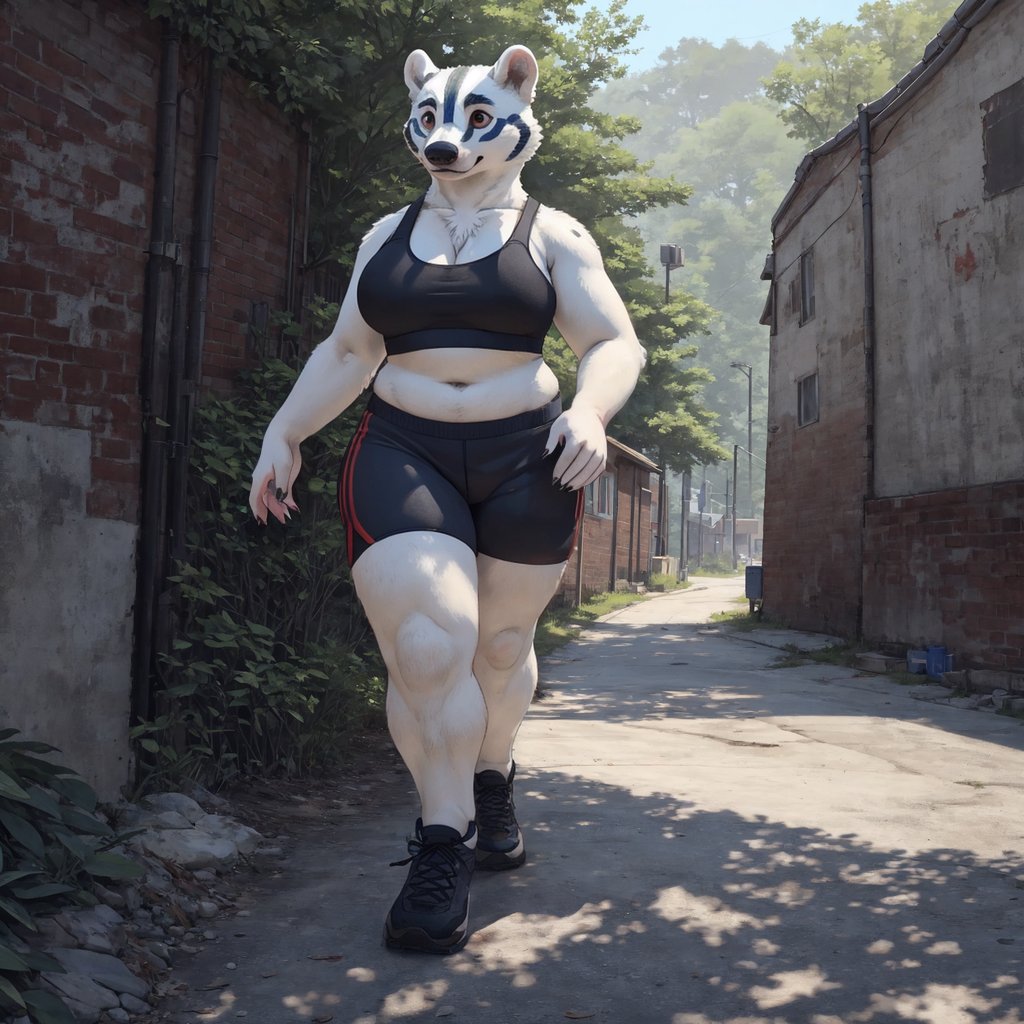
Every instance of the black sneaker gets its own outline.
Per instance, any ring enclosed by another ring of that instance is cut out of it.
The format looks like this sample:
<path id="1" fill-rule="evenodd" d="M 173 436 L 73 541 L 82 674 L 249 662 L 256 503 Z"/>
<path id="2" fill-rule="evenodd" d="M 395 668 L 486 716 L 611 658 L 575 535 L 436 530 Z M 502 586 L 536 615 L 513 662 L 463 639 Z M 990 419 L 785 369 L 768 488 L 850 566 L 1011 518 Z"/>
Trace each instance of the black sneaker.
<path id="1" fill-rule="evenodd" d="M 409 858 L 391 864 L 395 866 L 411 865 L 404 885 L 386 918 L 384 939 L 387 948 L 412 950 L 445 954 L 457 952 L 465 945 L 468 935 L 469 889 L 474 867 L 474 852 L 464 845 L 476 833 L 473 822 L 462 837 L 456 829 L 443 825 L 423 825 L 419 818 L 416 823 L 416 836 L 408 841 Z"/>
<path id="2" fill-rule="evenodd" d="M 516 768 L 514 762 L 507 780 L 498 771 L 488 770 L 474 775 L 474 792 L 476 811 L 476 819 L 479 835 L 476 850 L 476 865 L 478 869 L 495 871 L 515 868 L 523 864 L 526 858 L 525 845 L 515 814 L 513 795 L 513 782 Z"/>

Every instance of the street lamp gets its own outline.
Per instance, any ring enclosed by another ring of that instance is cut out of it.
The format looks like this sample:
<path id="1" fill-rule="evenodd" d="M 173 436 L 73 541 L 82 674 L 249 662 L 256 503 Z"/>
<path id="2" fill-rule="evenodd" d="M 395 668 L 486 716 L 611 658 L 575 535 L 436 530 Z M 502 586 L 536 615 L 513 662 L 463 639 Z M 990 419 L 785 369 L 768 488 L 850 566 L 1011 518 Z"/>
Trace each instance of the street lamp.
<path id="1" fill-rule="evenodd" d="M 747 440 L 748 464 L 748 498 L 751 519 L 754 519 L 754 509 L 752 485 L 752 365 L 737 361 L 731 361 L 730 366 L 741 371 L 747 377 L 748 385 L 748 436 Z"/>
<path id="2" fill-rule="evenodd" d="M 660 262 L 665 268 L 665 302 L 669 302 L 669 291 L 670 271 L 684 267 L 685 256 L 681 246 L 663 243 L 660 247 Z"/>

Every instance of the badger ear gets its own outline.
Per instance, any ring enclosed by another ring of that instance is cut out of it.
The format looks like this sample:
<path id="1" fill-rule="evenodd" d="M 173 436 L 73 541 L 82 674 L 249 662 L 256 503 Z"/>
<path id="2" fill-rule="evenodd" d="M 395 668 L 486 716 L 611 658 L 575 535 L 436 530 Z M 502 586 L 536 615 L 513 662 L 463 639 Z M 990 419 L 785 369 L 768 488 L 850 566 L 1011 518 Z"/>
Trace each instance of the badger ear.
<path id="1" fill-rule="evenodd" d="M 416 97 L 428 79 L 439 71 L 424 50 L 415 50 L 407 58 L 404 68 L 404 79 L 412 99 Z"/>
<path id="2" fill-rule="evenodd" d="M 500 86 L 514 89 L 525 102 L 532 103 L 539 72 L 538 62 L 530 49 L 522 45 L 514 45 L 505 50 L 491 70 L 490 75 Z"/>

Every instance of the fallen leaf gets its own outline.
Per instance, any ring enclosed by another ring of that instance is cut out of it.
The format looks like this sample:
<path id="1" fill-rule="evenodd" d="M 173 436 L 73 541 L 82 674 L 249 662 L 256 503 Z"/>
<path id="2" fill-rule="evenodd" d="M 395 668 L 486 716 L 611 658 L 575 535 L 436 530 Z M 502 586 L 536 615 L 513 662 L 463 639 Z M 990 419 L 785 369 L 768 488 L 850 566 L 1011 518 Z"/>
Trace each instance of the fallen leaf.
<path id="1" fill-rule="evenodd" d="M 267 971 L 260 974 L 261 978 L 268 978 L 272 977 L 277 976 L 278 972 L 274 971 Z"/>
<path id="2" fill-rule="evenodd" d="M 564 1014 L 565 1017 L 570 1019 L 577 1020 L 589 1019 L 595 1016 L 595 1014 L 591 1012 L 578 1011 L 572 1010 L 567 1010 Z"/>
<path id="3" fill-rule="evenodd" d="M 310 955 L 306 958 L 314 961 L 337 962 L 346 958 L 341 954 L 316 954 L 314 955 Z"/>
<path id="4" fill-rule="evenodd" d="M 231 983 L 227 980 L 219 978 L 215 980 L 199 987 L 200 991 L 208 991 L 228 987 Z"/>
<path id="5" fill-rule="evenodd" d="M 436 1012 L 435 1017 L 446 1017 L 454 1015 L 455 1011 L 454 1007 L 447 1006 L 441 1008 Z"/>
<path id="6" fill-rule="evenodd" d="M 322 1016 L 313 1018 L 313 1024 L 329 1024 L 333 1019 L 333 1015 L 328 1016 Z"/>

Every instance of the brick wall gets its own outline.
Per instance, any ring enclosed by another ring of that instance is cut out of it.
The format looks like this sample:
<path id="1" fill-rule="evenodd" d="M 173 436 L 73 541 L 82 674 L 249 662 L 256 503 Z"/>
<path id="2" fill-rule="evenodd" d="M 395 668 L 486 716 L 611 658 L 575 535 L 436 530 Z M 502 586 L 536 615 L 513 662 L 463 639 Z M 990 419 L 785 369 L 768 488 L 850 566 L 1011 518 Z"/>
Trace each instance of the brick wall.
<path id="1" fill-rule="evenodd" d="M 0 418 L 86 430 L 91 436 L 91 485 L 85 497 L 88 516 L 134 521 L 138 513 L 137 481 L 140 446 L 138 384 L 144 250 L 150 202 L 148 184 L 152 163 L 157 36 L 134 7 L 114 3 L 102 9 L 67 3 L 18 3 L 0 21 L 0 76 L 3 142 L 0 158 L 3 217 L 8 228 L 6 263 L 0 274 L 7 317 L 0 347 L 3 356 Z"/>
<path id="2" fill-rule="evenodd" d="M 873 641 L 896 641 L 913 645 L 942 644 L 956 654 L 958 667 L 980 667 L 1024 671 L 1024 481 L 868 501 L 866 507 L 864 585 L 864 634 Z"/>
<path id="3" fill-rule="evenodd" d="M 138 387 L 143 286 L 152 199 L 160 29 L 135 3 L 77 0 L 16 0 L 0 20 L 0 180 L 0 224 L 7 228 L 0 292 L 4 329 L 0 345 L 0 418 L 90 431 L 92 484 L 87 495 L 88 516 L 137 522 L 141 432 Z M 204 358 L 204 383 L 226 387 L 252 356 L 248 342 L 251 302 L 264 302 L 271 311 L 291 305 L 286 290 L 291 235 L 294 255 L 299 245 L 305 149 L 301 132 L 271 105 L 255 98 L 245 81 L 229 71 L 224 80 L 214 245 Z M 188 261 L 202 103 L 202 62 L 194 53 L 182 56 L 175 227 Z"/>
<path id="4" fill-rule="evenodd" d="M 123 0 L 9 0 L 0 13 L 0 479 L 0 510 L 8 540 L 0 550 L 0 622 L 13 642 L 0 669 L 0 721 L 62 748 L 66 758 L 110 800 L 127 777 L 135 559 L 138 533 L 141 443 L 140 371 L 144 283 L 152 204 L 161 25 L 145 17 L 142 4 Z M 203 384 L 226 388 L 252 355 L 248 341 L 251 302 L 264 303 L 269 310 L 286 308 L 289 261 L 302 239 L 301 208 L 305 180 L 303 135 L 278 110 L 255 98 L 244 81 L 230 71 L 224 75 L 212 269 L 208 302 Z M 181 54 L 174 226 L 188 270 L 203 96 L 203 55 L 183 45 Z"/>
<path id="5" fill-rule="evenodd" d="M 647 468 L 639 466 L 613 449 L 609 454 L 608 470 L 616 473 L 617 519 L 590 514 L 583 516 L 583 590 L 585 595 L 607 591 L 615 579 L 646 580 L 651 551 L 651 473 Z M 570 599 L 576 594 L 579 547 L 571 555 L 561 582 L 559 593 L 562 600 Z M 630 518 L 634 481 L 636 489 L 632 524 Z M 615 565 L 612 565 L 613 536 L 616 542 Z M 632 562 L 630 562 L 630 532 L 633 536 Z"/>

